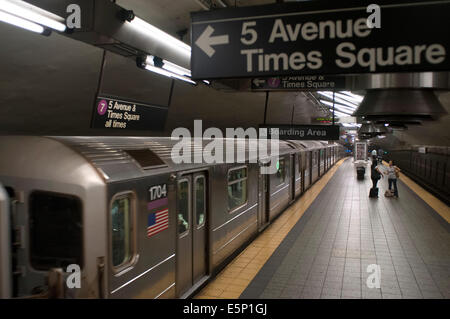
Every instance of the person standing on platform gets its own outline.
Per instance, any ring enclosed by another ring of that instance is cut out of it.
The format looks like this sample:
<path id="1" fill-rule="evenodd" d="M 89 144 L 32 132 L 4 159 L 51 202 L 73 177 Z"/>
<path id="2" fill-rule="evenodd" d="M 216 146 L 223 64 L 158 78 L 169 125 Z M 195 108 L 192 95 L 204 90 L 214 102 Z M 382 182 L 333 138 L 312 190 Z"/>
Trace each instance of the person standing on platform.
<path id="1" fill-rule="evenodd" d="M 384 152 L 381 148 L 378 150 L 378 161 L 381 165 L 382 162 L 382 159 Z"/>
<path id="2" fill-rule="evenodd" d="M 382 172 L 380 171 L 377 159 L 376 155 L 372 157 L 371 172 L 371 178 L 373 185 L 372 189 L 370 191 L 369 197 L 373 197 L 377 198 L 378 196 L 378 190 L 377 186 L 378 180 L 382 178 L 383 176 Z"/>
<path id="3" fill-rule="evenodd" d="M 394 191 L 394 195 L 397 199 L 399 197 L 398 194 L 397 183 L 397 179 L 401 170 L 396 166 L 394 166 L 392 161 L 393 160 L 389 161 L 389 165 L 385 174 L 388 175 L 388 187 L 391 192 L 392 187 L 393 185 Z"/>

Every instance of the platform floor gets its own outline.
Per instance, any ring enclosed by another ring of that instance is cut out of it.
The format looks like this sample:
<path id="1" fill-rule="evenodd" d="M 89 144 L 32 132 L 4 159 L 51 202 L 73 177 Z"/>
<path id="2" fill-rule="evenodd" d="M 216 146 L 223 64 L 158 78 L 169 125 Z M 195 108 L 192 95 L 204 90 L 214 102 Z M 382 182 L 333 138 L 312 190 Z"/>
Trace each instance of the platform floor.
<path id="1" fill-rule="evenodd" d="M 378 184 L 380 191 L 378 200 L 367 198 L 372 183 L 367 169 L 364 181 L 357 181 L 352 159 L 347 159 L 339 167 L 335 167 L 287 211 L 287 217 L 281 216 L 260 238 L 272 232 L 280 233 L 277 229 L 289 228 L 285 237 L 267 241 L 258 238 L 260 245 L 251 246 L 239 256 L 207 287 L 196 297 L 201 298 L 341 298 L 450 298 L 450 225 L 445 219 L 449 206 L 431 205 L 440 209 L 439 214 L 423 200 L 429 199 L 429 195 L 402 182 L 398 182 L 399 198 L 386 198 L 383 193 L 387 188 L 387 179 L 382 179 Z M 367 267 L 374 264 L 380 266 L 381 288 L 369 288 L 366 282 L 372 271 L 367 273 Z M 294 223 L 290 227 L 284 221 L 280 227 L 276 225 L 282 217 Z M 308 206 L 299 216 L 295 217 L 304 205 Z M 309 201 L 311 205 L 301 204 Z M 266 241 L 266 247 L 260 247 Z"/>

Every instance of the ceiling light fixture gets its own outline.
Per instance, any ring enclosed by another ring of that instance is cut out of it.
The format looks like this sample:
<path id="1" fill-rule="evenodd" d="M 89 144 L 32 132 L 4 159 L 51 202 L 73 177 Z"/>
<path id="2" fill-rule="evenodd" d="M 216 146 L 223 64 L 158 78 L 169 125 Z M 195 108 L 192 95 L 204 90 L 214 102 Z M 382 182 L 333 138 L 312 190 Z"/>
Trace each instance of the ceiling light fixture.
<path id="1" fill-rule="evenodd" d="M 335 93 L 336 96 L 345 100 L 350 103 L 357 105 L 359 105 L 360 104 L 362 100 L 356 99 L 348 95 L 338 92 Z"/>
<path id="2" fill-rule="evenodd" d="M 191 77 L 191 71 L 178 65 L 173 63 L 166 60 L 162 60 L 163 64 L 162 68 L 173 73 L 177 74 L 182 76 Z"/>
<path id="3" fill-rule="evenodd" d="M 40 25 L 34 23 L 29 21 L 10 14 L 2 11 L 0 11 L 0 21 L 19 27 L 27 30 L 30 31 L 43 34 L 45 30 L 45 28 Z"/>
<path id="4" fill-rule="evenodd" d="M 124 10 L 122 18 L 134 28 L 145 34 L 155 42 L 159 43 L 163 42 L 168 45 L 173 49 L 189 57 L 190 57 L 191 53 L 191 47 L 187 44 L 179 40 L 167 33 L 152 25 L 140 18 L 134 15 L 133 11 Z"/>
<path id="5" fill-rule="evenodd" d="M 3 12 L 2 21 L 9 23 L 37 33 L 44 33 L 44 30 L 40 31 L 34 26 L 32 26 L 16 19 L 6 18 L 5 20 L 5 13 L 16 17 L 23 20 L 27 20 L 31 23 L 47 27 L 56 31 L 63 32 L 66 30 L 65 19 L 57 15 L 21 0 L 0 0 L 0 12 Z M 12 21 L 14 22 L 7 22 Z"/>
<path id="6" fill-rule="evenodd" d="M 336 110 L 343 112 L 349 115 L 350 115 L 355 111 L 353 110 L 349 109 L 345 106 L 340 104 L 336 104 L 335 102 L 334 106 Z M 331 107 L 333 107 L 333 103 L 329 101 L 322 100 L 318 100 L 322 103 Z"/>
<path id="7" fill-rule="evenodd" d="M 355 104 L 343 99 L 336 96 L 334 97 L 335 101 L 352 108 L 354 110 L 359 107 Z M 332 92 L 322 91 L 318 91 L 317 93 L 326 97 L 332 100 L 333 100 L 333 94 Z"/>
<path id="8" fill-rule="evenodd" d="M 184 73 L 190 73 L 190 71 L 170 62 L 151 55 L 143 58 L 138 56 L 137 61 L 137 66 L 164 76 L 177 79 L 196 85 L 197 83 L 191 80 L 188 76 L 184 75 Z"/>
<path id="9" fill-rule="evenodd" d="M 364 98 L 364 97 L 353 93 L 349 91 L 340 91 L 340 93 L 345 94 L 353 98 L 357 101 L 359 102 L 357 103 L 361 103 Z"/>

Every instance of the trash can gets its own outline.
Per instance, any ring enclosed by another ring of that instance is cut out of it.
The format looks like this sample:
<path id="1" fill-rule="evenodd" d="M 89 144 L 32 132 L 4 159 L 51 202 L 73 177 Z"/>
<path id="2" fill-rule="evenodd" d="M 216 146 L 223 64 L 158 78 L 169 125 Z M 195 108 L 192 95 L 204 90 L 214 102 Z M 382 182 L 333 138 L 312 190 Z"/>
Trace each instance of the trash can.
<path id="1" fill-rule="evenodd" d="M 364 179 L 365 171 L 365 167 L 358 167 L 356 168 L 357 174 L 357 178 L 358 180 L 362 180 Z"/>

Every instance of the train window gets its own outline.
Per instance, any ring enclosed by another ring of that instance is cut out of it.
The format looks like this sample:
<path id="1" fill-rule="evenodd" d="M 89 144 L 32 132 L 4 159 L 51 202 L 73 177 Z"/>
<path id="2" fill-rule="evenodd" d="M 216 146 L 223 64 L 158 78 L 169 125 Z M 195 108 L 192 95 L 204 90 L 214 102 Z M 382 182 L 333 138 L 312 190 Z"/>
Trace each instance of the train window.
<path id="1" fill-rule="evenodd" d="M 132 256 L 132 209 L 131 194 L 126 194 L 124 195 L 118 195 L 114 200 L 111 207 L 111 223 L 112 245 L 112 260 L 114 268 L 122 266 L 130 261 Z"/>
<path id="2" fill-rule="evenodd" d="M 285 160 L 284 159 L 280 159 L 277 163 L 277 171 L 275 175 L 275 180 L 277 181 L 275 185 L 277 185 L 277 186 L 285 182 L 286 174 Z"/>
<path id="3" fill-rule="evenodd" d="M 178 189 L 177 193 L 178 199 L 177 198 L 178 213 L 177 211 L 178 219 L 178 234 L 183 235 L 188 232 L 189 228 L 189 224 L 190 220 L 189 221 L 190 199 L 190 188 L 189 181 L 185 179 L 186 180 L 181 180 L 178 184 Z"/>
<path id="4" fill-rule="evenodd" d="M 229 170 L 228 175 L 228 208 L 230 212 L 237 208 L 243 205 L 247 202 L 247 167 L 239 168 Z"/>
<path id="5" fill-rule="evenodd" d="M 197 227 L 201 227 L 205 224 L 206 210 L 206 196 L 205 181 L 205 177 L 201 176 L 200 176 L 195 179 L 195 203 L 196 221 Z"/>
<path id="6" fill-rule="evenodd" d="M 69 264 L 77 264 L 82 266 L 82 206 L 81 202 L 78 198 L 68 195 L 39 191 L 35 191 L 30 196 L 30 254 L 31 264 L 35 269 L 44 270 L 61 267 L 65 269 Z"/>

